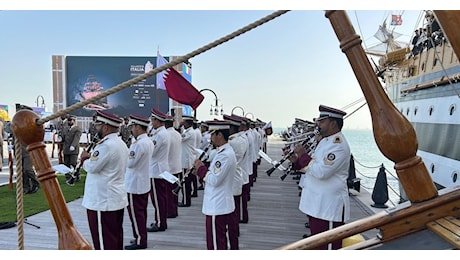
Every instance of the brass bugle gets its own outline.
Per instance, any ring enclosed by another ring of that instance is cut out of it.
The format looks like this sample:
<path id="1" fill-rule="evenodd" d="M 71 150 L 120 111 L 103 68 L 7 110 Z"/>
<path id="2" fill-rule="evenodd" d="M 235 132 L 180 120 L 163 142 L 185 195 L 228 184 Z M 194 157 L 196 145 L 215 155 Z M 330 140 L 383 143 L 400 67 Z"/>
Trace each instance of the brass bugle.
<path id="1" fill-rule="evenodd" d="M 308 150 L 311 145 L 311 144 L 316 142 L 316 137 L 319 133 L 317 129 L 316 129 L 312 131 L 305 134 L 309 136 L 303 140 L 301 144 L 303 146 L 307 148 Z M 287 154 L 277 163 L 271 168 L 270 169 L 266 171 L 267 175 L 270 176 L 277 168 L 294 154 L 294 151 L 292 150 Z"/>

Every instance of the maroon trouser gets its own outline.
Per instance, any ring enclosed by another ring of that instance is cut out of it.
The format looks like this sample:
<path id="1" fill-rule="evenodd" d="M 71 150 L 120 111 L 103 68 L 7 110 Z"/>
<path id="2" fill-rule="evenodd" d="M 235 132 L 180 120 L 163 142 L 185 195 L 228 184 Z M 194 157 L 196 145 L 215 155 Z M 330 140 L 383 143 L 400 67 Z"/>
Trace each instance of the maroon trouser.
<path id="1" fill-rule="evenodd" d="M 233 228 L 228 227 L 228 232 L 230 245 L 230 249 L 233 250 L 238 250 L 239 248 L 238 241 L 239 231 L 240 211 L 240 205 L 241 195 L 236 195 L 238 196 L 233 196 L 234 198 L 235 205 L 235 209 L 232 214 L 232 224 Z"/>
<path id="2" fill-rule="evenodd" d="M 128 200 L 129 204 L 127 208 L 129 217 L 131 221 L 131 225 L 133 232 L 134 243 L 143 246 L 147 246 L 147 228 L 146 230 L 147 222 L 147 212 L 148 200 L 149 192 L 142 194 L 136 194 L 128 193 Z"/>
<path id="3" fill-rule="evenodd" d="M 173 191 L 179 185 L 176 183 L 168 183 L 169 188 L 168 186 L 166 193 L 167 199 L 168 197 L 167 204 L 167 213 L 168 217 L 171 216 L 178 216 L 178 194 L 174 194 Z M 172 174 L 180 180 L 180 174 L 182 173 L 175 173 L 177 174 Z"/>
<path id="4" fill-rule="evenodd" d="M 321 219 L 317 218 L 307 215 L 309 220 L 311 235 L 314 235 L 331 229 L 340 226 L 345 224 L 342 222 L 335 222 Z M 326 245 L 315 248 L 315 249 L 320 250 L 327 250 L 334 249 L 332 250 L 340 249 L 342 246 L 342 239 L 335 241 L 330 244 L 326 244 Z"/>
<path id="5" fill-rule="evenodd" d="M 236 233 L 232 224 L 233 220 L 233 212 L 228 214 L 222 215 L 216 215 L 214 216 L 206 215 L 206 232 L 207 250 L 227 250 L 227 227 L 230 232 Z M 232 237 L 237 241 L 231 241 L 229 244 L 238 245 L 238 237 Z"/>
<path id="6" fill-rule="evenodd" d="M 162 228 L 167 229 L 167 196 L 166 194 L 168 186 L 168 182 L 164 179 L 150 178 L 151 182 L 151 188 L 150 195 L 155 212 L 154 218 L 155 220 L 155 224 L 158 228 Z"/>
<path id="7" fill-rule="evenodd" d="M 97 250 L 123 250 L 123 224 L 124 208 L 114 211 L 96 211 L 87 209 L 87 215 L 91 236 L 93 241 L 94 249 Z M 102 233 L 101 237 L 99 236 L 100 232 Z"/>
<path id="8" fill-rule="evenodd" d="M 248 213 L 248 206 L 249 196 L 250 186 L 250 182 L 248 183 L 243 185 L 242 189 L 241 202 L 241 209 L 240 211 L 241 221 L 247 223 L 249 218 Z"/>

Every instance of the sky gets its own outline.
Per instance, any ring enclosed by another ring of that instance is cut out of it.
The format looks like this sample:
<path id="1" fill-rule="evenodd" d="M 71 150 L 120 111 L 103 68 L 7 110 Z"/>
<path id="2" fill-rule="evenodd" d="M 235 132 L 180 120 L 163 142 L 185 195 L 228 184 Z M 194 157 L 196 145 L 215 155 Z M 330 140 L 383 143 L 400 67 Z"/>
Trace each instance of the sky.
<path id="1" fill-rule="evenodd" d="M 138 1 L 108 7 L 98 1 L 78 1 L 69 6 L 53 5 L 41 0 L 39 5 L 33 1 L 15 1 L 11 6 L 1 7 L 0 18 L 0 104 L 9 105 L 11 118 L 15 112 L 14 103 L 21 103 L 31 106 L 41 105 L 41 95 L 49 112 L 52 107 L 51 55 L 82 56 L 155 56 L 158 48 L 162 56 L 182 56 L 237 30 L 279 9 L 293 9 L 287 13 L 236 38 L 207 51 L 189 60 L 192 64 L 192 83 L 199 91 L 206 88 L 214 91 L 225 114 L 244 114 L 250 118 L 272 123 L 274 128 L 287 128 L 298 118 L 310 120 L 319 115 L 318 108 L 320 104 L 342 109 L 350 115 L 345 122 L 345 129 L 371 129 L 370 113 L 366 105 L 356 111 L 362 102 L 350 108 L 345 108 L 363 97 L 361 90 L 345 54 L 341 52 L 338 41 L 328 20 L 324 15 L 323 7 L 299 6 L 288 0 L 282 5 L 270 0 L 265 8 L 249 4 L 257 1 L 237 1 L 240 5 L 218 7 L 211 1 L 180 2 L 176 7 L 168 5 L 135 5 Z M 372 46 L 379 42 L 372 36 L 385 19 L 390 22 L 392 14 L 402 14 L 403 25 L 389 28 L 403 34 L 398 40 L 409 43 L 421 12 L 414 10 L 403 10 L 411 7 L 395 4 L 391 7 L 401 10 L 378 10 L 365 6 L 350 6 L 347 12 L 357 32 L 363 40 L 363 46 Z M 215 104 L 215 97 L 210 91 L 202 91 L 205 99 L 197 110 L 197 118 L 201 121 L 222 117 L 209 114 L 210 106 Z M 346 9 L 339 2 L 336 9 Z"/>

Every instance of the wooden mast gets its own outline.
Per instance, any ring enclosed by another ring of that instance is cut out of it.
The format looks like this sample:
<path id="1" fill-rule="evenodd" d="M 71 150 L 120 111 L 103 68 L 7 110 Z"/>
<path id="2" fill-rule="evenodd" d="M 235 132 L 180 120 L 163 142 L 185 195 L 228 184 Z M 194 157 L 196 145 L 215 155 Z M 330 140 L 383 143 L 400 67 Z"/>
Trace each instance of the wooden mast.
<path id="1" fill-rule="evenodd" d="M 44 126 L 35 123 L 40 119 L 38 115 L 32 111 L 28 110 L 19 110 L 12 119 L 11 127 L 15 135 L 19 141 L 27 145 L 27 150 L 31 157 L 34 166 L 37 173 L 38 179 L 45 195 L 56 225 L 58 233 L 58 249 L 93 249 L 89 243 L 76 228 L 69 212 L 63 195 L 45 148 L 44 139 Z"/>
<path id="2" fill-rule="evenodd" d="M 361 39 L 356 33 L 345 11 L 326 11 L 326 16 L 330 21 L 340 43 L 341 49 L 346 55 L 360 85 L 369 107 L 372 119 L 374 138 L 379 148 L 384 155 L 395 163 L 395 169 L 401 184 L 408 197 L 411 202 L 419 202 L 431 199 L 437 196 L 437 190 L 423 162 L 420 157 L 416 155 L 418 144 L 416 137 L 415 130 L 407 119 L 399 112 L 383 90 L 383 89 L 361 45 Z"/>

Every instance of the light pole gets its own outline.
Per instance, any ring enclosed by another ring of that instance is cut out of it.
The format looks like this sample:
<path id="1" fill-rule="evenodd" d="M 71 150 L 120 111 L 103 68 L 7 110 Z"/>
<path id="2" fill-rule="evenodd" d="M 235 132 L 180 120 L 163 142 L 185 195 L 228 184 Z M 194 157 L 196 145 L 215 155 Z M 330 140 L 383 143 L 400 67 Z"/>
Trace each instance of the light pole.
<path id="1" fill-rule="evenodd" d="M 251 119 L 254 120 L 254 115 L 250 112 L 248 112 L 244 115 L 247 119 L 249 114 L 250 116 L 251 114 Z"/>
<path id="2" fill-rule="evenodd" d="M 38 108 L 39 107 L 45 108 L 46 105 L 45 104 L 44 97 L 42 95 L 38 95 L 36 100 L 36 104 Z M 39 106 L 39 99 L 40 97 L 42 101 L 41 106 Z"/>
<path id="3" fill-rule="evenodd" d="M 199 91 L 200 93 L 204 91 L 209 91 L 213 93 L 215 97 L 215 105 L 212 105 L 211 103 L 210 114 L 211 115 L 219 115 L 219 111 L 221 116 L 222 115 L 224 111 L 223 110 L 223 105 L 219 105 L 218 100 L 218 98 L 216 94 L 213 90 L 209 89 L 206 88 Z M 196 113 L 197 111 L 195 109 L 194 113 L 194 117 L 196 120 Z"/>
<path id="4" fill-rule="evenodd" d="M 242 115 L 245 116 L 245 113 L 243 108 L 239 106 L 236 106 L 232 109 L 231 114 L 235 114 L 233 113 L 236 108 L 238 108 L 242 110 Z"/>

